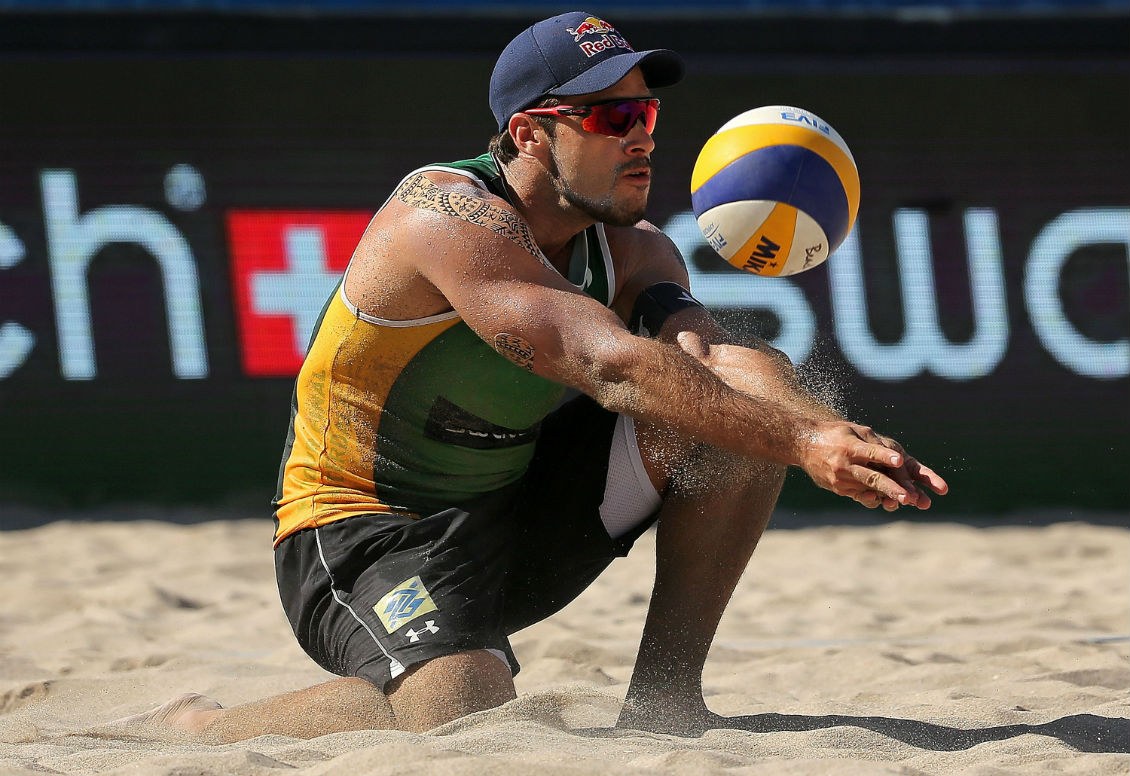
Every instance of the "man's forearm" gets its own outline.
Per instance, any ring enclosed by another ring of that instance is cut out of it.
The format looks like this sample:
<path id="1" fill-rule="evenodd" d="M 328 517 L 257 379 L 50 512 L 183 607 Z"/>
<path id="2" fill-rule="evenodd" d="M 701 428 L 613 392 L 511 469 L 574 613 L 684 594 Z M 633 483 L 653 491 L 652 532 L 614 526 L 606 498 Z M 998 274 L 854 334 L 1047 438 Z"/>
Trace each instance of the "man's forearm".
<path id="1" fill-rule="evenodd" d="M 796 370 L 787 355 L 759 339 L 741 344 L 712 318 L 703 317 L 691 322 L 691 328 L 675 326 L 667 327 L 661 332 L 660 339 L 676 345 L 707 367 L 717 377 L 733 389 L 755 397 L 778 402 L 798 413 L 819 421 L 841 421 L 845 418 L 832 407 L 815 396 L 802 385 Z"/>
<path id="2" fill-rule="evenodd" d="M 733 345 L 711 347 L 712 358 L 700 359 L 704 365 L 731 388 L 753 396 L 777 401 L 799 413 L 820 421 L 841 421 L 845 419 L 836 409 L 814 395 L 804 387 L 797 372 L 785 354 L 768 348 L 752 348 Z"/>
<path id="3" fill-rule="evenodd" d="M 684 436 L 746 456 L 788 465 L 798 465 L 816 425 L 822 420 L 812 410 L 802 409 L 800 400 L 785 402 L 771 396 L 769 391 L 747 391 L 731 386 L 705 364 L 676 345 L 637 337 L 630 349 L 630 356 L 613 359 L 583 389 L 608 409 L 675 430 Z"/>

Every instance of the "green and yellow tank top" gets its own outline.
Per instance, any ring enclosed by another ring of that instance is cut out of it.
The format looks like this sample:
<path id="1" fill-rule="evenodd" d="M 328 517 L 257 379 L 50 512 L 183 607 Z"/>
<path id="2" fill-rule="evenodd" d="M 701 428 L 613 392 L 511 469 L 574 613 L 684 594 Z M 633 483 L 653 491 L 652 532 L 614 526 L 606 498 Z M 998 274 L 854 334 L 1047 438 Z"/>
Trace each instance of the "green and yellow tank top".
<path id="1" fill-rule="evenodd" d="M 424 318 L 402 321 L 385 320 L 364 314 L 345 296 L 343 280 L 324 307 L 294 389 L 291 419 L 275 499 L 276 543 L 296 531 L 368 513 L 429 514 L 513 483 L 523 475 L 532 457 L 540 422 L 560 401 L 565 387 L 522 369 L 495 352 L 466 325 L 455 310 Z M 570 282 L 604 304 L 610 306 L 616 282 L 603 226 L 597 223 L 575 240 L 568 274 Z M 420 168 L 409 175 L 433 169 L 468 176 L 499 196 L 507 196 L 495 161 L 486 154 L 475 159 Z"/>

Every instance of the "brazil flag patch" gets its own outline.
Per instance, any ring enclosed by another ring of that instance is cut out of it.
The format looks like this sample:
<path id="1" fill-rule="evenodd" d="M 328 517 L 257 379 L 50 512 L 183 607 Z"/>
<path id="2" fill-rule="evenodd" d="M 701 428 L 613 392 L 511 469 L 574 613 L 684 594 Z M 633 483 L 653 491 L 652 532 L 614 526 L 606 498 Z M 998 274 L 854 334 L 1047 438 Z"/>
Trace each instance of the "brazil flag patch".
<path id="1" fill-rule="evenodd" d="M 417 617 L 429 612 L 437 611 L 437 608 L 419 576 L 415 576 L 401 582 L 391 591 L 379 600 L 373 609 L 389 634 L 393 633 L 403 625 Z"/>

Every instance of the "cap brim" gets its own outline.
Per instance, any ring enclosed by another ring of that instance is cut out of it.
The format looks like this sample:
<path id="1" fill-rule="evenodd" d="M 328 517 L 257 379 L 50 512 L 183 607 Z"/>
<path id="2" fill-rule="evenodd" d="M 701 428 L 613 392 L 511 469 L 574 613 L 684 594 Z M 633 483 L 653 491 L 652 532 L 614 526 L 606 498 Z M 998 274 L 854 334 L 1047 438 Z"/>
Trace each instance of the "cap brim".
<path id="1" fill-rule="evenodd" d="M 640 52 L 632 52 L 612 57 L 592 67 L 580 75 L 547 92 L 550 96 L 571 96 L 599 92 L 612 86 L 622 79 L 633 67 L 640 66 L 648 88 L 660 88 L 673 85 L 683 79 L 685 68 L 682 58 L 675 52 L 665 48 Z"/>

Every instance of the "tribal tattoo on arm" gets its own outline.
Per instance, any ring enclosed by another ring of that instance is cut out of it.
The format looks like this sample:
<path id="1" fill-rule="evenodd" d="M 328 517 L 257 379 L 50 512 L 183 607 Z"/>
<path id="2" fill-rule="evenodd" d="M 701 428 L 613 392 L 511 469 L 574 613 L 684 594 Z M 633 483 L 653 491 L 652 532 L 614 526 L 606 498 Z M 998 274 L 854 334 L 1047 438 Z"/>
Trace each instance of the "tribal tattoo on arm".
<path id="1" fill-rule="evenodd" d="M 528 226 L 520 217 L 480 197 L 443 190 L 419 172 L 403 183 L 396 192 L 397 199 L 410 206 L 451 216 L 485 228 L 517 244 L 544 264 L 551 266 L 538 247 Z"/>
<path id="2" fill-rule="evenodd" d="M 535 349 L 532 343 L 517 335 L 506 333 L 498 333 L 494 339 L 493 346 L 496 351 L 518 366 L 528 371 L 533 372 Z"/>
<path id="3" fill-rule="evenodd" d="M 445 191 L 418 172 L 404 182 L 395 193 L 398 200 L 410 206 L 443 214 L 486 228 L 498 235 L 509 239 L 551 269 L 552 265 L 537 245 L 529 227 L 518 215 L 494 204 L 481 196 Z M 497 334 L 491 344 L 494 350 L 522 369 L 533 372 L 535 351 L 533 344 L 519 335 L 504 332 Z"/>

